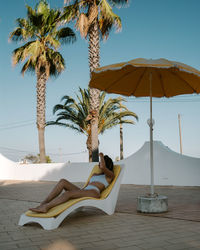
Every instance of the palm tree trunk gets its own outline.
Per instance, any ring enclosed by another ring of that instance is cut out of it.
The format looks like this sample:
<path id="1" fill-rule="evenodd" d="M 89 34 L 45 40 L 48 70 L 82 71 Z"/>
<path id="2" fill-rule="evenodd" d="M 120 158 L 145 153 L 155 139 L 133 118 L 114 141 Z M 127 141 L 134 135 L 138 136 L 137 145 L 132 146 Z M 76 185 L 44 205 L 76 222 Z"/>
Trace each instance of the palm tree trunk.
<path id="1" fill-rule="evenodd" d="M 89 162 L 92 162 L 92 154 L 91 141 L 91 135 L 88 135 L 87 142 L 86 143 L 89 155 Z"/>
<path id="2" fill-rule="evenodd" d="M 38 128 L 38 132 L 39 146 L 39 150 L 40 154 L 39 155 L 40 159 L 40 163 L 46 163 L 46 159 L 45 148 L 45 135 L 44 131 L 45 133 L 45 128 Z"/>
<path id="3" fill-rule="evenodd" d="M 46 163 L 45 142 L 45 123 L 46 125 L 45 118 L 46 100 L 46 82 L 47 80 L 46 73 L 37 73 L 37 124 L 38 132 L 39 144 L 40 162 L 42 163 Z"/>
<path id="4" fill-rule="evenodd" d="M 123 158 L 123 128 L 121 122 L 120 124 L 120 160 L 124 159 Z"/>
<path id="5" fill-rule="evenodd" d="M 92 88 L 90 90 L 90 112 L 92 119 L 90 120 L 91 128 L 91 137 L 92 157 L 92 161 L 94 162 L 98 162 L 99 160 L 98 139 L 98 126 L 99 106 L 99 102 L 100 90 Z M 100 53 L 99 41 L 99 37 L 98 24 L 97 19 L 95 19 L 89 30 L 89 60 L 90 74 L 96 67 L 97 69 L 100 65 L 99 60 L 100 62 L 100 58 L 99 51 Z"/>
<path id="6" fill-rule="evenodd" d="M 87 151 L 89 152 L 89 162 L 92 162 L 92 150 Z"/>
<path id="7" fill-rule="evenodd" d="M 122 123 L 120 123 L 120 160 L 123 160 L 123 128 Z M 120 102 L 120 113 L 122 110 L 122 99 Z M 120 117 L 120 122 L 121 122 L 121 118 Z"/>

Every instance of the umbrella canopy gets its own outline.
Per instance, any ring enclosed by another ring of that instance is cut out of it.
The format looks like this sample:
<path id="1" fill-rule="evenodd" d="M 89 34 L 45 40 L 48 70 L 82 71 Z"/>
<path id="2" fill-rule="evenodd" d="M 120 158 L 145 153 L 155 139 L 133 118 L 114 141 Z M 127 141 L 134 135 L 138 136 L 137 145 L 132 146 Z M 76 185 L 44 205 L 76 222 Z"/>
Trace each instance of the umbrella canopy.
<path id="1" fill-rule="evenodd" d="M 91 75 L 91 79 L 89 85 L 90 87 L 97 88 L 108 93 L 114 93 L 123 95 L 128 96 L 143 97 L 150 96 L 150 85 L 149 76 L 151 71 L 152 77 L 152 97 L 170 97 L 185 94 L 200 93 L 200 71 L 185 64 L 177 62 L 164 59 L 156 59 L 158 60 L 138 58 L 127 62 L 119 63 L 99 68 L 94 70 Z"/>
<path id="2" fill-rule="evenodd" d="M 144 97 L 150 96 L 150 119 L 148 122 L 150 129 L 150 158 L 151 180 L 151 195 L 154 196 L 154 181 L 153 158 L 153 130 L 152 107 L 152 97 L 169 97 L 186 94 L 200 93 L 200 71 L 185 64 L 164 59 L 163 58 L 154 60 L 152 59 L 147 59 L 140 58 L 125 62 L 124 62 L 106 66 L 94 70 L 91 75 L 91 79 L 89 85 L 90 87 L 99 89 L 108 93 L 113 93 L 127 96 Z"/>

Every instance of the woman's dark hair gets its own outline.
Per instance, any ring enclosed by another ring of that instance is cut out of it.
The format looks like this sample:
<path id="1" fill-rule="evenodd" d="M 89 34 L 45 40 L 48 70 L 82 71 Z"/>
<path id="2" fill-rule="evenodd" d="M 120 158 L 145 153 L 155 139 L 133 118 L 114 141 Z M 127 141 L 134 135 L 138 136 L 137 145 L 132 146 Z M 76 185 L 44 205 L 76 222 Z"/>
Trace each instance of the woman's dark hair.
<path id="1" fill-rule="evenodd" d="M 105 155 L 104 158 L 105 163 L 107 168 L 112 171 L 113 171 L 113 164 L 114 166 L 112 159 L 107 155 Z"/>

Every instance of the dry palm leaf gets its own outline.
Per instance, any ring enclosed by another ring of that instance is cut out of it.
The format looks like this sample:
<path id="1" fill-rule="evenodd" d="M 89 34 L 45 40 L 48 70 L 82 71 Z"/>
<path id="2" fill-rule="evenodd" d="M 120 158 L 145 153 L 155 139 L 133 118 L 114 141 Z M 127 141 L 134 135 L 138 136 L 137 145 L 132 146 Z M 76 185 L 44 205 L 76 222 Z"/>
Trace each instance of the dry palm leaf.
<path id="1" fill-rule="evenodd" d="M 96 1 L 94 4 L 90 6 L 88 13 L 88 16 L 89 26 L 92 24 L 96 17 L 97 19 L 98 15 L 98 8 L 96 4 Z"/>
<path id="2" fill-rule="evenodd" d="M 88 21 L 88 17 L 83 13 L 81 13 L 78 20 L 77 21 L 76 27 L 80 30 L 81 37 L 86 37 L 87 35 L 89 26 Z"/>

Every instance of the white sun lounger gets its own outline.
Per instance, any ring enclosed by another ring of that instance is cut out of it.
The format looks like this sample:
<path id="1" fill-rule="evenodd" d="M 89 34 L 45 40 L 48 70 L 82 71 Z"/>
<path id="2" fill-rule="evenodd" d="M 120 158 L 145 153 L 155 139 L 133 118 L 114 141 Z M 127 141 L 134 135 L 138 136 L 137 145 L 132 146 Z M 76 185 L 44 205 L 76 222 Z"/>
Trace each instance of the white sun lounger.
<path id="1" fill-rule="evenodd" d="M 115 177 L 111 184 L 101 193 L 101 197 L 98 199 L 89 197 L 85 197 L 74 199 L 72 199 L 67 202 L 50 209 L 47 213 L 36 213 L 29 211 L 21 215 L 19 221 L 18 225 L 22 226 L 28 223 L 37 223 L 41 225 L 45 230 L 49 230 L 56 229 L 69 214 L 73 211 L 84 206 L 94 207 L 100 209 L 109 215 L 113 214 L 115 210 L 116 205 L 119 192 L 120 186 L 124 171 L 124 165 L 114 165 L 114 171 Z M 90 178 L 93 174 L 98 172 L 98 166 L 95 166 L 92 171 L 85 185 L 87 184 Z"/>

